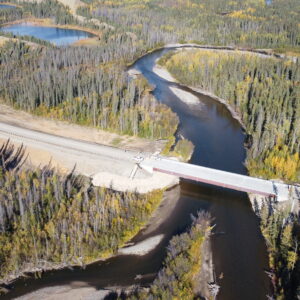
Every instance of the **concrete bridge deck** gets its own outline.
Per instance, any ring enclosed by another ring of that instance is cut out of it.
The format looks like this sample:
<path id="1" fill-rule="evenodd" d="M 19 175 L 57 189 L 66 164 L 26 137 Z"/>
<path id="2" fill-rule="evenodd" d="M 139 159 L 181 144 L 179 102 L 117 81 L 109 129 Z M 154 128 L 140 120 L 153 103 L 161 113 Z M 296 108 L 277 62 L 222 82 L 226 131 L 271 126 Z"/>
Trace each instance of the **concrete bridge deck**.
<path id="1" fill-rule="evenodd" d="M 252 177 L 218 170 L 181 162 L 175 160 L 158 157 L 153 157 L 143 160 L 139 165 L 150 172 L 155 171 L 177 176 L 183 178 L 219 186 L 232 189 L 266 196 L 271 196 L 276 197 L 278 201 L 284 201 L 289 199 L 289 186 L 286 184 Z"/>

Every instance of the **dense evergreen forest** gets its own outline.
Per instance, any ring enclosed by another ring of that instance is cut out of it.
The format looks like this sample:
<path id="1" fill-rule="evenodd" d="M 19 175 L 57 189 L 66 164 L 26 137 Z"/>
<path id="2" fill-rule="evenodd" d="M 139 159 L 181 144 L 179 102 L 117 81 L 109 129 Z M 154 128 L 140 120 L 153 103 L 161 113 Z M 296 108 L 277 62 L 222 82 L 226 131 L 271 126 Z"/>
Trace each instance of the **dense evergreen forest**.
<path id="1" fill-rule="evenodd" d="M 300 272 L 299 249 L 300 238 L 299 235 L 299 215 L 292 213 L 287 209 L 281 209 L 278 204 L 268 202 L 264 204 L 257 212 L 261 219 L 261 227 L 262 233 L 267 243 L 269 251 L 270 272 L 268 274 L 273 285 L 274 293 L 277 299 L 297 299 L 300 289 Z"/>
<path id="2" fill-rule="evenodd" d="M 299 156 L 300 146 L 300 74 L 299 61 L 294 63 L 290 60 L 283 60 L 263 57 L 253 54 L 242 54 L 238 52 L 233 52 L 202 50 L 190 50 L 174 54 L 162 61 L 173 75 L 181 82 L 210 92 L 227 101 L 242 118 L 243 123 L 245 124 L 247 133 L 251 135 L 251 144 L 248 152 L 247 165 L 250 174 L 270 178 L 280 178 L 290 181 L 300 181 L 300 160 Z"/>
<path id="3" fill-rule="evenodd" d="M 115 192 L 108 189 L 93 187 L 88 180 L 72 173 L 66 176 L 60 175 L 48 167 L 35 170 L 24 170 L 19 168 L 24 161 L 24 151 L 22 147 L 15 151 L 10 144 L 6 143 L 0 149 L 0 263 L 0 281 L 9 275 L 14 276 L 20 275 L 25 271 L 78 264 L 85 264 L 97 259 L 109 256 L 127 241 L 135 235 L 161 201 L 162 192 L 158 191 L 143 195 Z"/>
<path id="4" fill-rule="evenodd" d="M 176 130 L 178 122 L 176 115 L 167 107 L 157 102 L 149 93 L 146 81 L 142 79 L 132 80 L 122 68 L 114 64 L 112 66 L 107 63 L 114 59 L 115 54 L 104 48 L 70 47 L 62 48 L 41 48 L 33 49 L 22 43 L 10 42 L 0 49 L 0 96 L 2 101 L 23 110 L 44 116 L 109 130 L 123 134 L 134 135 L 149 138 L 167 138 L 172 137 Z"/>
<path id="5" fill-rule="evenodd" d="M 133 32 L 137 37 L 137 43 L 141 43 L 151 48 L 161 44 L 173 42 L 183 42 L 194 41 L 201 43 L 219 45 L 234 45 L 263 48 L 292 48 L 299 47 L 300 41 L 298 22 L 300 15 L 300 4 L 298 0 L 274 0 L 267 5 L 264 0 L 238 0 L 234 1 L 222 0 L 169 0 L 165 1 L 153 0 L 127 0 L 117 1 L 95 0 L 87 6 L 78 9 L 79 14 L 92 18 L 97 18 L 114 26 L 118 32 Z"/>

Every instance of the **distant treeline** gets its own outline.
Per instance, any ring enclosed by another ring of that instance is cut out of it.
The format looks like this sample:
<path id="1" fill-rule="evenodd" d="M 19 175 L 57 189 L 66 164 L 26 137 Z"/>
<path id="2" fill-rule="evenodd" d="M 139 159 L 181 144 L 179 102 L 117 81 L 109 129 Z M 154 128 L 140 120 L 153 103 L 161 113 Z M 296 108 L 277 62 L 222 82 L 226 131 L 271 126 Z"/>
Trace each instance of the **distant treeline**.
<path id="1" fill-rule="evenodd" d="M 142 79 L 132 80 L 121 67 L 115 64 L 109 64 L 116 54 L 107 47 L 92 48 L 82 47 L 52 48 L 41 48 L 33 49 L 22 43 L 9 42 L 0 48 L 0 96 L 2 101 L 16 108 L 44 116 L 108 130 L 123 134 L 134 135 L 151 139 L 172 137 L 176 130 L 179 118 L 166 106 L 158 103 L 150 93 L 146 81 Z"/>
<path id="2" fill-rule="evenodd" d="M 204 0 L 200 2 L 196 0 L 175 0 L 161 1 L 153 0 L 147 1 L 143 0 L 101 1 L 94 0 L 86 1 L 85 5 L 78 8 L 77 13 L 87 18 L 84 22 L 73 16 L 68 8 L 55 0 L 50 0 L 37 3 L 25 2 L 19 2 L 21 8 L 6 10 L 0 10 L 0 24 L 27 17 L 50 18 L 57 24 L 72 24 L 95 28 L 102 31 L 101 43 L 109 46 L 117 40 L 121 40 L 123 55 L 128 62 L 147 50 L 167 43 L 182 42 L 194 42 L 202 44 L 222 45 L 261 48 L 276 48 L 282 51 L 292 51 L 299 52 L 300 44 L 300 36 L 298 22 L 300 11 L 300 4 L 298 0 L 274 0 L 269 5 L 262 0 L 239 0 L 235 1 L 219 0 Z M 89 21 L 92 18 L 112 25 L 114 29 L 104 27 Z M 129 48 L 134 54 L 129 55 Z"/>
<path id="3" fill-rule="evenodd" d="M 85 264 L 97 259 L 106 257 L 112 254 L 121 246 L 138 232 L 142 225 L 146 222 L 153 211 L 159 204 L 162 198 L 162 191 L 157 191 L 142 195 L 134 193 L 122 193 L 103 188 L 94 188 L 89 181 L 72 173 L 66 176 L 60 175 L 48 167 L 36 170 L 19 170 L 19 166 L 23 163 L 25 157 L 23 147 L 16 152 L 8 142 L 0 148 L 0 280 L 8 279 L 8 275 L 18 276 L 26 271 L 78 264 Z"/>
<path id="4" fill-rule="evenodd" d="M 149 48 L 166 43 L 195 41 L 202 44 L 225 45 L 235 45 L 259 48 L 290 48 L 299 51 L 300 39 L 298 21 L 300 17 L 300 2 L 296 0 L 274 0 L 268 4 L 263 0 L 238 0 L 234 1 L 222 0 L 169 0 L 165 1 L 149 0 L 129 0 L 99 1 L 95 0 L 88 6 L 79 8 L 78 13 L 87 17 L 97 18 L 114 26 L 118 32 L 131 32 L 135 34 L 138 42 Z"/>
<path id="5" fill-rule="evenodd" d="M 295 63 L 290 60 L 281 60 L 273 58 L 267 58 L 252 54 L 242 54 L 238 52 L 233 52 L 202 50 L 193 50 L 175 54 L 163 61 L 168 69 L 180 82 L 206 90 L 226 100 L 242 118 L 246 126 L 247 133 L 251 135 L 251 144 L 248 152 L 247 167 L 252 175 L 263 176 L 269 178 L 281 178 L 291 181 L 300 181 L 300 159 L 299 155 L 300 149 L 300 75 L 299 60 Z"/>

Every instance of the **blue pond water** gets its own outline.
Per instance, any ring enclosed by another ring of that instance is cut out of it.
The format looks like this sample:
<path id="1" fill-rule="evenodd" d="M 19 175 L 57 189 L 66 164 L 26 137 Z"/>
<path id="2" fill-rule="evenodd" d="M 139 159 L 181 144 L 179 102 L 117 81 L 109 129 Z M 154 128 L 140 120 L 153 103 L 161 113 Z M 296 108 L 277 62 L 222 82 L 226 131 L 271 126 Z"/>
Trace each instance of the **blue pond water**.
<path id="1" fill-rule="evenodd" d="M 16 8 L 13 6 L 4 4 L 0 4 L 0 9 L 5 9 L 12 8 Z"/>
<path id="2" fill-rule="evenodd" d="M 24 23 L 20 23 L 22 24 L 17 24 L 11 25 L 1 28 L 2 31 L 7 32 L 13 33 L 15 35 L 27 35 L 31 36 L 48 41 L 58 46 L 65 46 L 73 43 L 79 40 L 94 36 L 94 35 L 84 31 L 69 29 L 64 29 L 52 27 L 35 26 L 30 24 Z"/>

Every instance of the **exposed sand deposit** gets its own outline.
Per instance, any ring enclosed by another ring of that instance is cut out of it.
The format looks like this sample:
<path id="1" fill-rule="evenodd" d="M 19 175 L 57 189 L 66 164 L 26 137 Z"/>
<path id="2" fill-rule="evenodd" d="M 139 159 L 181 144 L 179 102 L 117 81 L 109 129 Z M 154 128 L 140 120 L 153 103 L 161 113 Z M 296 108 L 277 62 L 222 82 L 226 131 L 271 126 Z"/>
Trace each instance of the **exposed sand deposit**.
<path id="1" fill-rule="evenodd" d="M 162 189 L 166 187 L 171 187 L 179 183 L 179 179 L 177 177 L 157 172 L 155 172 L 151 175 L 146 172 L 142 170 L 139 170 L 134 179 L 129 178 L 129 176 L 121 176 L 117 174 L 108 172 L 100 172 L 94 175 L 92 183 L 96 186 L 103 186 L 114 190 L 123 191 L 135 191 L 139 193 L 147 193 L 155 189 Z"/>
<path id="2" fill-rule="evenodd" d="M 162 241 L 163 237 L 163 235 L 156 235 L 158 236 L 151 237 L 133 246 L 128 247 L 120 249 L 118 253 L 120 254 L 131 255 L 141 255 L 141 256 L 146 254 L 152 250 L 155 249 L 158 244 Z"/>
<path id="3" fill-rule="evenodd" d="M 87 286 L 81 286 L 85 284 L 79 283 L 74 282 L 70 287 L 69 285 L 61 286 L 50 287 L 44 288 L 17 298 L 15 299 L 22 300 L 41 300 L 39 299 L 48 300 L 55 300 L 59 299 L 70 300 L 86 300 L 103 299 L 111 292 L 108 290 L 97 290 L 96 288 Z"/>
<path id="4" fill-rule="evenodd" d="M 153 73 L 157 74 L 160 77 L 170 82 L 175 82 L 173 83 L 177 82 L 175 78 L 165 69 L 157 65 L 153 67 Z"/>
<path id="5" fill-rule="evenodd" d="M 171 91 L 182 101 L 189 105 L 199 105 L 200 103 L 198 97 L 194 96 L 194 95 L 179 88 L 174 87 L 170 87 Z"/>

